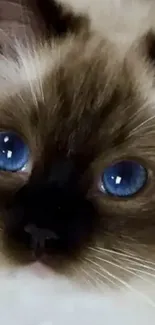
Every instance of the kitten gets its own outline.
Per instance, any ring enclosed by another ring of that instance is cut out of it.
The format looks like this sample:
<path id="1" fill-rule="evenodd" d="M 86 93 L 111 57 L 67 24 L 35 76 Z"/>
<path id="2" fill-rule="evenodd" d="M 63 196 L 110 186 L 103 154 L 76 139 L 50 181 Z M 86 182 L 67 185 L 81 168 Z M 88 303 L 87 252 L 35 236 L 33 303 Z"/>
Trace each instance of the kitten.
<path id="1" fill-rule="evenodd" d="M 154 110 L 155 105 L 154 84 L 155 40 L 154 27 L 155 5 L 153 1 L 105 0 L 88 1 L 62 0 L 60 4 L 52 1 L 46 2 L 49 11 L 38 1 L 47 26 L 47 36 L 39 42 L 34 40 L 33 45 L 26 47 L 17 42 L 15 48 L 17 55 L 16 60 L 10 57 L 0 57 L 0 78 L 1 82 L 0 97 L 1 128 L 0 139 L 0 207 L 1 215 L 0 320 L 3 325 L 59 325 L 64 324 L 99 325 L 124 324 L 153 325 L 155 317 L 155 244 L 154 191 L 155 165 Z"/>

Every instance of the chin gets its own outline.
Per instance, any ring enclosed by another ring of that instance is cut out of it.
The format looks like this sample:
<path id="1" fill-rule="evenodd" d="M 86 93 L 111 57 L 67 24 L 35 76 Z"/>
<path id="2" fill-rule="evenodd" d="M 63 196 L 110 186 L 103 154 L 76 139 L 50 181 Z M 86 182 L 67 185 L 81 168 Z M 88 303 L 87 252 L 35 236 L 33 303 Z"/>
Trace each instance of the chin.
<path id="1" fill-rule="evenodd" d="M 153 302 L 150 297 L 155 298 L 153 282 L 144 284 L 144 279 L 131 282 L 126 289 L 120 291 L 109 289 L 103 286 L 98 289 L 86 288 L 80 286 L 66 277 L 57 275 L 37 262 L 28 267 L 11 267 L 1 270 L 0 279 L 1 294 L 0 295 L 0 318 L 4 325 L 52 325 L 54 324 L 59 325 L 66 324 L 70 325 L 74 324 L 89 325 L 102 325 L 104 322 L 106 325 L 119 324 L 119 325 L 128 324 L 139 325 L 154 324 L 155 311 Z"/>

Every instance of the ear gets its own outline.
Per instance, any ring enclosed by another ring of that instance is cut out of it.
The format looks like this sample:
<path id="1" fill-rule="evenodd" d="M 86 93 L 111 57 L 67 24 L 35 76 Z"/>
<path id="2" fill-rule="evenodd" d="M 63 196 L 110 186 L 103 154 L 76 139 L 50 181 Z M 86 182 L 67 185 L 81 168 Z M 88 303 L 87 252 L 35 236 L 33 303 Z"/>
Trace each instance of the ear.
<path id="1" fill-rule="evenodd" d="M 151 64 L 155 65 L 155 31 L 151 30 L 150 30 L 143 36 L 141 44 L 142 46 L 141 48 L 143 53 L 150 62 Z"/>
<path id="2" fill-rule="evenodd" d="M 151 63 L 155 64 L 155 31 L 152 31 L 151 29 L 147 35 L 147 48 L 149 59 L 153 62 Z"/>
<path id="3" fill-rule="evenodd" d="M 87 17 L 81 14 L 77 14 L 73 12 L 71 8 L 65 6 L 60 3 L 59 0 L 36 0 L 37 4 L 46 26 L 48 36 L 54 35 L 56 37 L 62 37 L 66 34 L 70 33 L 77 34 L 82 31 L 86 33 L 88 31 L 89 27 L 89 21 Z"/>

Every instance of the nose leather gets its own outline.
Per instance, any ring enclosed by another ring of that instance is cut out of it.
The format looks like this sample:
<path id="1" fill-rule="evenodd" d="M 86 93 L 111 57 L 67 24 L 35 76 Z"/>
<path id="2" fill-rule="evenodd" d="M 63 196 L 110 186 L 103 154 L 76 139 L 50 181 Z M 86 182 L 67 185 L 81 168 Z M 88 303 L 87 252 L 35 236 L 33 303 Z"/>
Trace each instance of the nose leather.
<path id="1" fill-rule="evenodd" d="M 9 235 L 15 241 L 23 243 L 26 248 L 30 249 L 35 258 L 39 258 L 56 253 L 69 255 L 78 249 L 85 239 L 89 240 L 90 235 L 94 230 L 93 226 L 96 219 L 94 216 L 94 207 L 91 201 L 87 200 L 85 196 L 85 192 L 82 191 L 80 181 L 83 171 L 71 161 L 62 159 L 57 162 L 53 162 L 50 168 L 39 174 L 38 169 L 36 174 L 14 195 L 11 207 L 12 224 L 9 219 L 6 228 Z"/>
<path id="2" fill-rule="evenodd" d="M 49 229 L 44 228 L 40 228 L 33 224 L 27 224 L 24 229 L 31 237 L 31 242 L 32 248 L 35 253 L 35 255 L 40 255 L 44 250 L 46 242 L 47 241 L 52 239 L 53 241 L 54 239 L 57 240 L 58 238 L 58 237 L 54 232 Z"/>

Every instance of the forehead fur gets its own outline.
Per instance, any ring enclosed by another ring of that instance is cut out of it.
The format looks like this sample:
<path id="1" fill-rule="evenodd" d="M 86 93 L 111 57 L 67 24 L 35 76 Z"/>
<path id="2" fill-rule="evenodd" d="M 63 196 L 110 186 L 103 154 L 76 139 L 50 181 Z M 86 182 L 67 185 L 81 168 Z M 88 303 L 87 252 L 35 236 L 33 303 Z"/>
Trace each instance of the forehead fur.
<path id="1" fill-rule="evenodd" d="M 54 42 L 50 45 L 45 44 L 27 51 L 17 46 L 19 57 L 18 63 L 10 60 L 0 61 L 1 68 L 1 77 L 4 81 L 1 90 L 1 127 L 13 128 L 19 130 L 24 123 L 26 128 L 22 127 L 25 137 L 32 135 L 34 131 L 38 133 L 37 137 L 45 137 L 50 135 L 67 150 L 76 151 L 80 147 L 89 141 L 88 149 L 92 150 L 94 145 L 100 151 L 111 145 L 120 143 L 132 138 L 131 142 L 133 143 L 133 136 L 137 142 L 137 130 L 139 135 L 144 136 L 144 130 L 148 132 L 153 122 L 155 97 L 154 96 L 154 74 L 152 70 L 152 65 L 148 62 L 147 57 L 142 58 L 141 48 L 134 44 L 123 54 L 117 46 L 109 40 L 101 38 L 97 35 L 89 34 L 87 38 L 83 37 L 68 37 L 65 42 Z"/>

